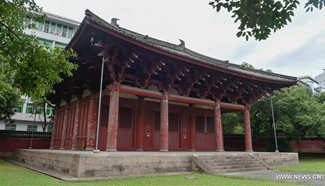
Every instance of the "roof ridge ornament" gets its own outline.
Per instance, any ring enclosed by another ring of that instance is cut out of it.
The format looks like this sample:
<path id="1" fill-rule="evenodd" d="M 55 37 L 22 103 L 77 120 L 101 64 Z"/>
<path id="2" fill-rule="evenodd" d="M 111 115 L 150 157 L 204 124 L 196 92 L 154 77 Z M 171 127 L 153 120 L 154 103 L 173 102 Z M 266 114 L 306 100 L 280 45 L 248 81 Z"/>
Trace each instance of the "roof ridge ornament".
<path id="1" fill-rule="evenodd" d="M 116 22 L 120 20 L 121 19 L 116 18 L 112 18 L 111 20 L 111 24 L 116 27 L 119 27 L 118 23 Z"/>
<path id="2" fill-rule="evenodd" d="M 180 43 L 178 46 L 182 49 L 185 49 L 185 41 L 184 41 L 181 39 L 179 39 Z"/>
<path id="3" fill-rule="evenodd" d="M 88 16 L 92 16 L 92 12 L 88 9 L 85 10 L 85 15 Z"/>

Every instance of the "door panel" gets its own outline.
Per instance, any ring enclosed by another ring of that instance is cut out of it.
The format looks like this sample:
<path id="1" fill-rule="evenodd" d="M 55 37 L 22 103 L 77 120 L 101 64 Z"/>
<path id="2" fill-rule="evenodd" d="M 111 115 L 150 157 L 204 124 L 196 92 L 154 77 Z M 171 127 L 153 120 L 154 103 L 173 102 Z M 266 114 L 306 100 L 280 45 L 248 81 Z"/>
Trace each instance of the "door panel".
<path id="1" fill-rule="evenodd" d="M 144 132 L 143 138 L 144 136 L 143 142 L 144 150 L 147 151 L 158 150 L 160 149 L 155 149 L 154 140 L 155 142 L 154 138 L 156 137 L 155 128 L 155 112 L 151 110 L 147 109 L 145 113 L 149 113 L 145 115 Z M 158 132 L 158 136 L 159 138 L 159 134 Z"/>
<path id="2" fill-rule="evenodd" d="M 154 135 L 153 139 L 154 149 L 159 150 L 160 150 L 160 112 L 155 112 L 154 117 Z"/>
<path id="3" fill-rule="evenodd" d="M 203 151 L 212 151 L 216 150 L 216 140 L 215 136 L 213 119 L 212 117 L 202 116 L 197 116 L 196 119 L 196 150 Z"/>
<path id="4" fill-rule="evenodd" d="M 134 118 L 134 114 L 133 109 L 129 108 L 120 108 L 119 111 L 119 119 L 117 145 L 117 149 L 120 150 L 133 150 L 134 147 L 133 142 L 133 132 Z"/>
<path id="5" fill-rule="evenodd" d="M 180 147 L 180 119 L 179 114 L 171 113 L 169 113 L 169 125 L 168 129 L 169 135 L 168 133 L 169 150 L 178 150 Z"/>

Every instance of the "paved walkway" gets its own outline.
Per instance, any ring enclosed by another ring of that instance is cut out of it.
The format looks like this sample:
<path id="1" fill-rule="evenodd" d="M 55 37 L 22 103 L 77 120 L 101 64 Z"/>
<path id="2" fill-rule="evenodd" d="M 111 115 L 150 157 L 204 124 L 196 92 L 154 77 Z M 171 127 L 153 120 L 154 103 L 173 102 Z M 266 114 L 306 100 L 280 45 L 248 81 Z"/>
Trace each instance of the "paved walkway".
<path id="1" fill-rule="evenodd" d="M 317 186 L 325 186 L 325 174 L 311 173 L 307 173 L 287 172 L 271 170 L 263 170 L 261 171 L 253 171 L 243 172 L 233 173 L 229 173 L 223 174 L 229 176 L 234 176 L 247 177 L 255 179 L 267 179 L 277 181 L 286 181 L 293 182 L 301 184 L 311 184 Z"/>

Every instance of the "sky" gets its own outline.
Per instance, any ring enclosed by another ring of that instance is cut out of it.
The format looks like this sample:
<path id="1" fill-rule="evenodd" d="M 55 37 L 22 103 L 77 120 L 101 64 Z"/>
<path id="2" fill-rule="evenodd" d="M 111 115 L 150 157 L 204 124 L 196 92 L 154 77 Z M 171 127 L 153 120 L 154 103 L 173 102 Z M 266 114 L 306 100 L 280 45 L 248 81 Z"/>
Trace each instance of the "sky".
<path id="1" fill-rule="evenodd" d="M 166 0 L 162 1 L 144 0 L 131 1 L 115 0 L 93 0 L 89 1 L 63 0 L 57 0 L 53 1 L 45 0 L 36 0 L 37 4 L 42 7 L 44 11 L 72 19 L 81 22 L 84 16 L 84 12 L 87 8 L 100 17 L 110 22 L 111 18 L 120 18 L 119 26 L 153 37 L 173 43 L 179 44 L 179 39 L 184 40 L 187 48 L 218 59 L 227 60 L 231 63 L 240 64 L 245 61 L 259 69 L 269 69 L 277 73 L 298 77 L 307 75 L 313 77 L 321 73 L 325 67 L 325 10 L 315 10 L 310 13 L 306 13 L 302 3 L 296 12 L 292 22 L 278 32 L 274 33 L 266 41 L 257 41 L 252 38 L 248 41 L 243 38 L 236 38 L 238 24 L 234 24 L 233 20 L 227 12 L 218 13 L 208 5 L 209 0 L 192 1 L 186 0 Z"/>

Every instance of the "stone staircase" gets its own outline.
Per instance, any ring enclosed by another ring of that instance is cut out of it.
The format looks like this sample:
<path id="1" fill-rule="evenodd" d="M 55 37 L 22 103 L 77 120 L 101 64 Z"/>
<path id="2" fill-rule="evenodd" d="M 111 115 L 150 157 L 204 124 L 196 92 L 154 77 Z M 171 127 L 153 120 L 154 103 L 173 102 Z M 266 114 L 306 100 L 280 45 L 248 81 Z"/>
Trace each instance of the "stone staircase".
<path id="1" fill-rule="evenodd" d="M 197 167 L 206 173 L 215 175 L 220 174 L 249 171 L 261 170 L 265 170 L 270 169 L 270 167 L 262 161 L 258 160 L 259 159 L 252 154 L 248 153 L 240 153 L 231 155 L 227 154 L 228 155 L 222 155 L 222 152 L 221 154 L 211 155 L 200 155 L 194 154 L 192 157 L 192 163 Z"/>

